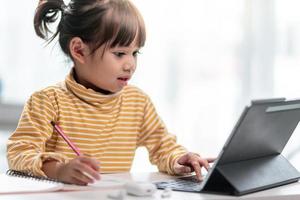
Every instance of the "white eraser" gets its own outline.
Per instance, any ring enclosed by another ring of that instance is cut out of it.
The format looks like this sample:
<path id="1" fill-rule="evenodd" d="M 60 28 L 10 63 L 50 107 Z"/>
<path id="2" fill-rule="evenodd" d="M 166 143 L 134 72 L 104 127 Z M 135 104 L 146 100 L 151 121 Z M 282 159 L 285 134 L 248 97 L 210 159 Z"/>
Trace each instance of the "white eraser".
<path id="1" fill-rule="evenodd" d="M 125 184 L 125 188 L 128 194 L 134 195 L 137 196 L 150 196 L 156 192 L 157 190 L 156 186 L 152 183 L 148 182 L 128 182 Z"/>

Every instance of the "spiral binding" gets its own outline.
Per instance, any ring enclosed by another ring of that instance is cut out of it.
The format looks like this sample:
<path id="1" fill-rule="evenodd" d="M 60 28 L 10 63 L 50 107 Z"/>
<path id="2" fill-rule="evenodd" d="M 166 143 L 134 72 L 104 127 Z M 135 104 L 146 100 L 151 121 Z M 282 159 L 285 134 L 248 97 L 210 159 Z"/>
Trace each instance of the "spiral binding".
<path id="1" fill-rule="evenodd" d="M 20 171 L 9 169 L 6 173 L 7 175 L 21 178 L 31 179 L 39 181 L 45 181 L 53 183 L 60 183 L 62 182 L 56 179 L 45 177 L 38 176 L 31 174 L 33 173 Z"/>

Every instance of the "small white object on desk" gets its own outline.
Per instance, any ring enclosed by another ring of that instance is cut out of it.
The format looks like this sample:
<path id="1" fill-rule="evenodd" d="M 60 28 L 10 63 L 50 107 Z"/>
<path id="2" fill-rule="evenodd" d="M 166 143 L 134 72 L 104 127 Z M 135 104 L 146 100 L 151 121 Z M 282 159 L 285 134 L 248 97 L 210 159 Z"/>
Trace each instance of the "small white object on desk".
<path id="1" fill-rule="evenodd" d="M 172 189 L 167 187 L 167 188 L 164 189 L 161 195 L 161 198 L 170 198 L 172 193 Z"/>
<path id="2" fill-rule="evenodd" d="M 125 185 L 125 190 L 126 190 L 128 194 L 136 196 L 150 196 L 154 194 L 157 190 L 156 186 L 153 183 L 149 182 L 127 182 Z"/>
<path id="3" fill-rule="evenodd" d="M 123 190 L 119 190 L 119 191 L 108 194 L 107 197 L 114 200 L 124 200 L 126 196 L 126 190 L 122 189 Z"/>

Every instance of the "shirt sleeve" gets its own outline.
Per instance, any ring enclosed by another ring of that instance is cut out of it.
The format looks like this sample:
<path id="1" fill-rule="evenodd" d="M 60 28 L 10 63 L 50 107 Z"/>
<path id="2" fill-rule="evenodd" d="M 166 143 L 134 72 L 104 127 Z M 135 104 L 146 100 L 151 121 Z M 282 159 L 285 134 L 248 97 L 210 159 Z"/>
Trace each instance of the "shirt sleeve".
<path id="1" fill-rule="evenodd" d="M 168 132 L 163 122 L 158 115 L 153 104 L 148 97 L 145 107 L 144 112 L 144 117 L 142 126 L 138 141 L 138 146 L 145 146 L 148 150 L 151 163 L 157 165 L 158 169 L 162 172 L 166 172 L 171 175 L 175 174 L 174 169 L 174 165 L 177 159 L 188 152 L 184 147 L 176 143 L 176 137 Z"/>
<path id="2" fill-rule="evenodd" d="M 50 159 L 56 160 L 60 162 L 66 162 L 67 158 L 63 155 L 59 153 L 53 152 L 46 152 L 46 143 L 51 137 L 53 132 L 53 128 L 50 122 L 56 119 L 56 113 L 53 105 L 47 95 L 40 92 L 38 92 L 33 94 L 24 107 L 20 120 L 16 129 L 10 137 L 7 144 L 7 157 L 9 168 L 16 170 L 30 172 L 38 176 L 46 176 L 42 170 L 41 171 L 43 161 Z"/>

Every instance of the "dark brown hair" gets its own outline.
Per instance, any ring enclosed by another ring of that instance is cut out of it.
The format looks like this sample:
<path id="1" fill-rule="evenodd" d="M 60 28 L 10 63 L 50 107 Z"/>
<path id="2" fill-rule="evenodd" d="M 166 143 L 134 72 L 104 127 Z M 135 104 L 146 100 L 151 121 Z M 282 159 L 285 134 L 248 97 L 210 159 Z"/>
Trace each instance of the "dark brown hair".
<path id="1" fill-rule="evenodd" d="M 128 0 L 71 0 L 69 5 L 65 5 L 63 0 L 43 0 L 37 8 L 34 18 L 34 27 L 37 35 L 42 38 L 50 42 L 57 36 L 59 36 L 59 43 L 64 53 L 70 57 L 69 44 L 73 37 L 79 37 L 92 48 L 92 53 L 102 45 L 106 47 L 125 46 L 129 46 L 137 36 L 137 45 L 140 47 L 144 46 L 146 35 L 144 22 L 139 12 L 133 4 Z M 49 26 L 50 24 L 55 22 L 60 17 L 56 32 L 49 38 L 47 34 L 51 33 Z"/>

